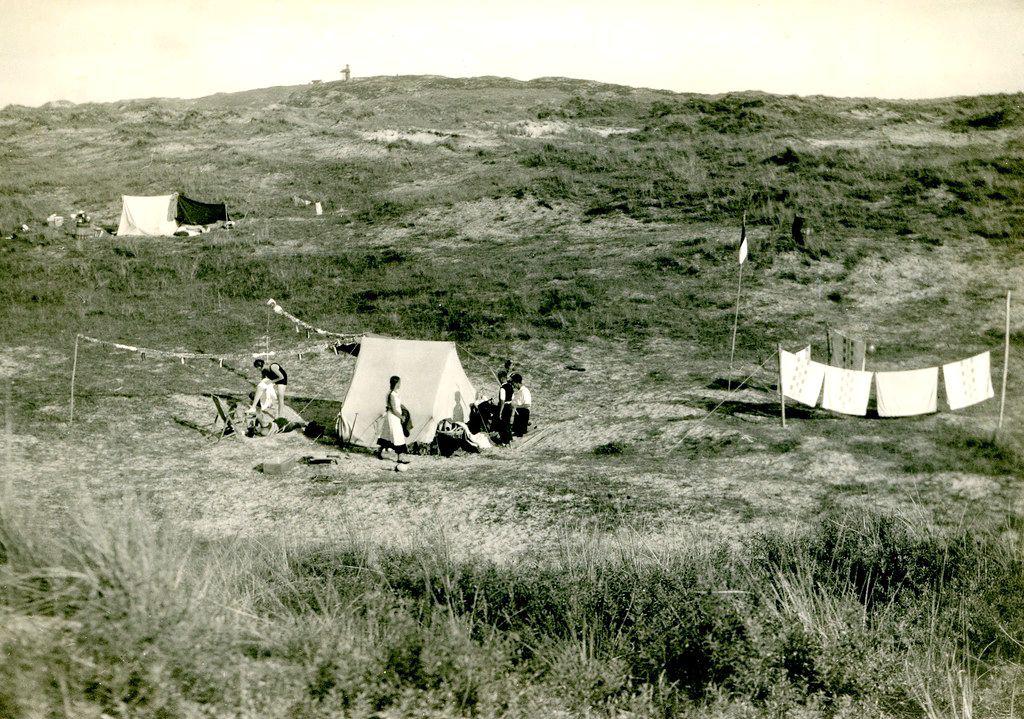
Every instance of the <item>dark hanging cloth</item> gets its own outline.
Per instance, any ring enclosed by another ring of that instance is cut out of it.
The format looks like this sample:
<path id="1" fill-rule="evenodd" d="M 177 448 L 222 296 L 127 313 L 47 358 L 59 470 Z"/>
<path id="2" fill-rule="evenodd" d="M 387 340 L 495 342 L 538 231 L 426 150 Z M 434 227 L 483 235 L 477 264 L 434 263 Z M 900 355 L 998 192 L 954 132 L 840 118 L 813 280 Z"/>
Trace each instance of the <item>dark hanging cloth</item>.
<path id="1" fill-rule="evenodd" d="M 177 203 L 176 219 L 179 224 L 198 225 L 206 225 L 229 220 L 226 207 L 223 203 L 217 204 L 200 202 L 187 197 L 179 193 Z"/>

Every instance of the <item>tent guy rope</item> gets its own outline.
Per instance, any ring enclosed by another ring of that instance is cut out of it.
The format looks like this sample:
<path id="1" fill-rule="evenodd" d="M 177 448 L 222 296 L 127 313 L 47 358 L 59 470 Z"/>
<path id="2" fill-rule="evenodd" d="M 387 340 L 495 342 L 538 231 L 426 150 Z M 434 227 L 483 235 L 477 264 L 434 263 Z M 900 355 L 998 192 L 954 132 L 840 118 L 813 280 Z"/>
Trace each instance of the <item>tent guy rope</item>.
<path id="1" fill-rule="evenodd" d="M 669 452 L 673 451 L 686 440 L 687 437 L 696 429 L 701 426 L 731 398 L 733 394 L 739 391 L 759 372 L 771 361 L 777 356 L 771 354 L 752 372 L 743 379 L 735 388 L 727 390 L 727 394 L 726 398 L 722 400 L 697 423 L 688 429 L 679 440 L 668 449 Z"/>

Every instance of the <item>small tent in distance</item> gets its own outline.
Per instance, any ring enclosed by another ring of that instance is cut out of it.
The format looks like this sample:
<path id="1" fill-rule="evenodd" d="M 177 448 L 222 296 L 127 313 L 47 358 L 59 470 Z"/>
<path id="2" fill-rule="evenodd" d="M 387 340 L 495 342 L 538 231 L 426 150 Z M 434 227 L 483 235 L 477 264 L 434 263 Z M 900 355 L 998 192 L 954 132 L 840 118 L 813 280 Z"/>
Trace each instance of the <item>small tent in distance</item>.
<path id="1" fill-rule="evenodd" d="M 470 403 L 475 399 L 475 391 L 462 366 L 454 343 L 398 339 L 366 335 L 362 340 L 355 370 L 342 409 L 342 440 L 364 447 L 375 448 L 382 425 L 391 376 L 399 376 L 401 380 L 400 398 L 410 413 L 413 425 L 407 442 L 429 443 L 434 437 L 437 424 L 441 419 L 468 420 Z"/>
<path id="2" fill-rule="evenodd" d="M 177 194 L 155 196 L 122 196 L 122 211 L 116 235 L 171 236 L 177 231 L 178 224 L 175 218 L 177 211 Z"/>
<path id="3" fill-rule="evenodd" d="M 191 199 L 179 193 L 155 196 L 122 196 L 122 211 L 116 235 L 166 236 L 174 235 L 179 229 L 179 225 L 205 226 L 229 220 L 226 207 L 223 203 L 207 203 Z"/>

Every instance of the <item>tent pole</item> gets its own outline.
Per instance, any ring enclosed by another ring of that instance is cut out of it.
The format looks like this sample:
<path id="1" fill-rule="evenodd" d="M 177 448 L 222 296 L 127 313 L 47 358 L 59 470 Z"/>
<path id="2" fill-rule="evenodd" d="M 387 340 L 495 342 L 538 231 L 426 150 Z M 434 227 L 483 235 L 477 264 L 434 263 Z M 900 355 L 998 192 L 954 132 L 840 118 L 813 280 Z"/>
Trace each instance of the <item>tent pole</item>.
<path id="1" fill-rule="evenodd" d="M 1010 336 L 1010 311 L 1011 291 L 1008 289 L 1006 299 L 1005 337 L 1004 348 L 1004 360 L 1003 367 L 999 417 L 997 429 L 997 436 L 1003 425 L 1005 405 L 1005 397 L 1008 371 Z"/>
<path id="2" fill-rule="evenodd" d="M 734 316 L 734 324 L 732 332 L 729 373 L 727 383 L 727 389 L 731 392 L 731 383 L 737 331 L 738 321 L 738 317 L 742 279 L 743 263 L 740 263 L 739 270 L 736 306 Z"/>
<path id="3" fill-rule="evenodd" d="M 786 413 L 785 396 L 783 392 L 783 388 L 781 362 L 782 345 L 781 342 L 778 346 L 778 363 L 779 367 L 778 378 L 778 388 L 781 410 L 782 427 L 786 429 Z"/>
<path id="4" fill-rule="evenodd" d="M 73 358 L 70 386 L 70 400 L 69 425 L 73 425 L 74 416 L 75 394 L 75 385 L 80 335 L 76 334 L 74 347 Z"/>

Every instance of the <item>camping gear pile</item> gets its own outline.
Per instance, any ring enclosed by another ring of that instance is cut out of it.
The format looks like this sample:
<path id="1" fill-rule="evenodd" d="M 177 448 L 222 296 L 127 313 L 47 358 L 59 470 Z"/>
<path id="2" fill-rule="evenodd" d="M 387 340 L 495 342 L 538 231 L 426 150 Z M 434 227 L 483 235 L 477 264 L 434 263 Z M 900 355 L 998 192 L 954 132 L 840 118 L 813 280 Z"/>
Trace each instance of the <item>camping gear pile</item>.
<path id="1" fill-rule="evenodd" d="M 477 453 L 489 449 L 493 446 L 488 435 L 484 432 L 472 433 L 465 422 L 455 422 L 446 418 L 437 424 L 434 443 L 438 454 L 444 457 L 449 457 L 459 451 L 464 451 L 470 453 Z"/>

